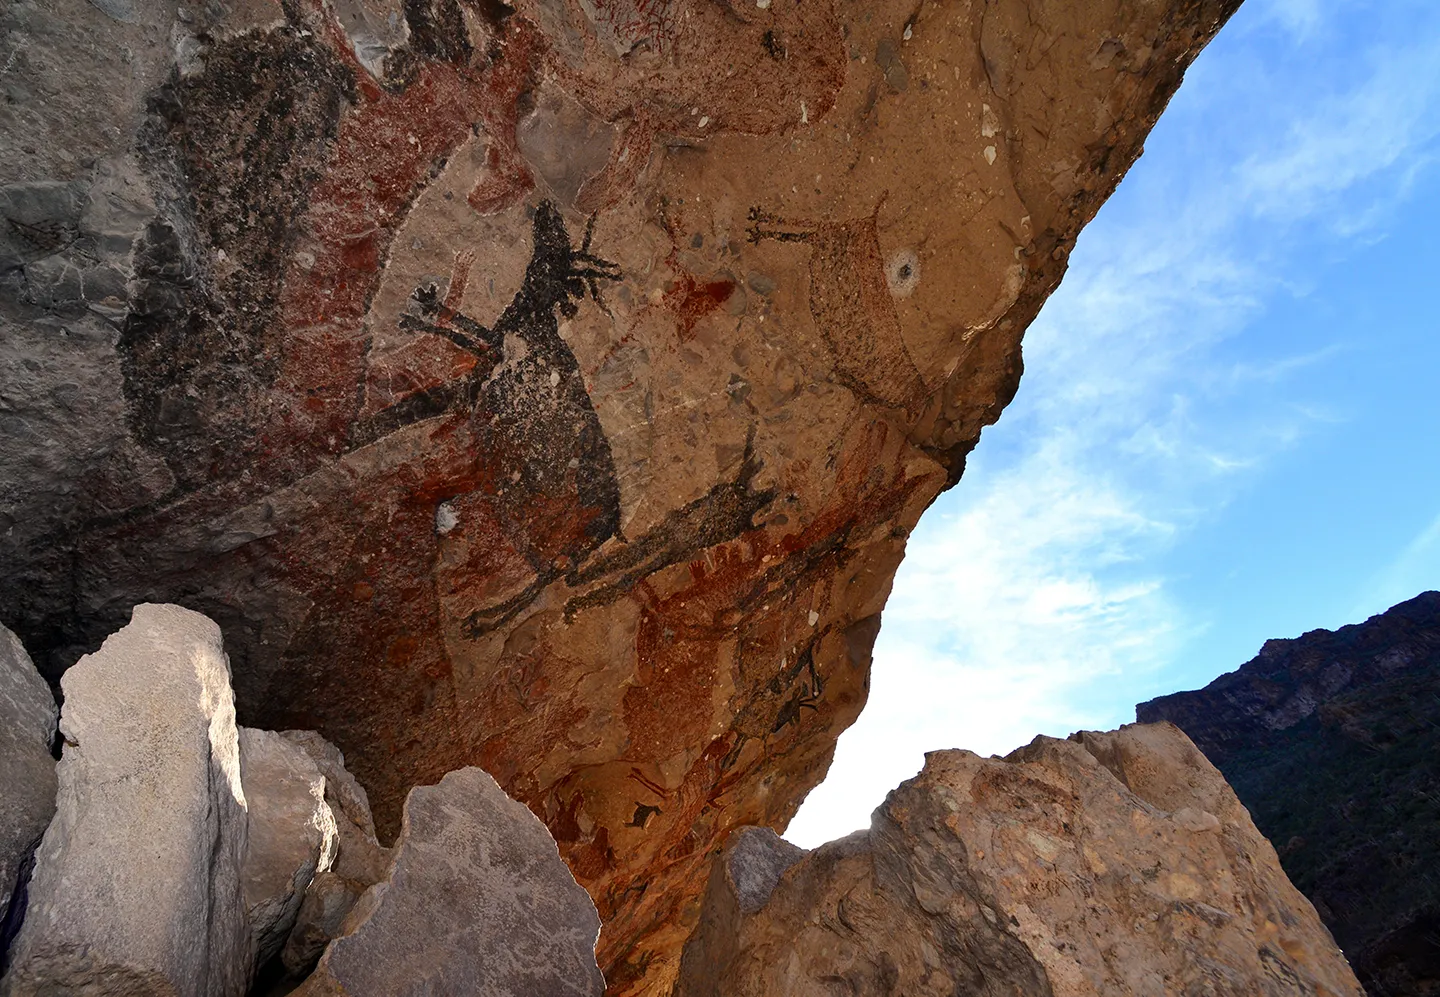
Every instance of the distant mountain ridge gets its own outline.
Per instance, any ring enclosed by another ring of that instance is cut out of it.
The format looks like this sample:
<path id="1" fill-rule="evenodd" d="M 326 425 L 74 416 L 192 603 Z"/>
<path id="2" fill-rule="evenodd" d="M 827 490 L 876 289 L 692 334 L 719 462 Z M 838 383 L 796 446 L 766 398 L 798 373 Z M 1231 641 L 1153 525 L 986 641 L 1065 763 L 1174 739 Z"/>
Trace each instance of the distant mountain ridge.
<path id="1" fill-rule="evenodd" d="M 1136 706 L 1140 722 L 1170 721 L 1181 727 L 1218 767 L 1235 752 L 1275 742 L 1277 733 L 1291 728 L 1337 696 L 1387 680 L 1401 672 L 1436 667 L 1440 662 L 1440 592 L 1428 591 L 1360 624 L 1347 625 L 1335 631 L 1315 629 L 1297 638 L 1267 640 L 1255 658 L 1197 691 L 1170 694 Z"/>
<path id="2" fill-rule="evenodd" d="M 1429 997 L 1440 994 L 1440 592 L 1428 591 L 1360 624 L 1267 641 L 1255 658 L 1200 690 L 1167 695 L 1136 706 L 1138 721 L 1169 721 L 1182 728 L 1226 776 L 1260 828 L 1275 844 L 1287 873 L 1318 909 L 1372 997 Z"/>

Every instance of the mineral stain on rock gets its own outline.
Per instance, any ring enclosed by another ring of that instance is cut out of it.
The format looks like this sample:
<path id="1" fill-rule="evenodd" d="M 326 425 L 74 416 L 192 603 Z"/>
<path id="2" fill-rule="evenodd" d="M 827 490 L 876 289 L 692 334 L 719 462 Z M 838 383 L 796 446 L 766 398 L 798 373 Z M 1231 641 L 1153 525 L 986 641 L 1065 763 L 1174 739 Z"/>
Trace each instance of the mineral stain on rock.
<path id="1" fill-rule="evenodd" d="M 172 7 L 136 0 L 125 24 L 78 0 L 7 13 L 32 40 L 6 72 L 13 102 L 0 106 L 0 384 L 0 609 L 52 682 L 143 601 L 180 602 L 222 626 L 244 724 L 318 730 L 342 748 L 373 799 L 381 837 L 395 833 L 408 789 L 477 764 L 547 823 L 606 923 L 598 949 L 613 994 L 667 991 L 715 850 L 731 826 L 786 824 L 865 701 L 872 633 L 910 530 L 1016 390 L 1022 332 L 1061 278 L 1068 249 L 1133 159 L 1184 69 L 1237 5 L 1235 0 L 1184 0 L 1146 5 L 994 0 L 980 8 L 907 4 L 382 0 Z"/>

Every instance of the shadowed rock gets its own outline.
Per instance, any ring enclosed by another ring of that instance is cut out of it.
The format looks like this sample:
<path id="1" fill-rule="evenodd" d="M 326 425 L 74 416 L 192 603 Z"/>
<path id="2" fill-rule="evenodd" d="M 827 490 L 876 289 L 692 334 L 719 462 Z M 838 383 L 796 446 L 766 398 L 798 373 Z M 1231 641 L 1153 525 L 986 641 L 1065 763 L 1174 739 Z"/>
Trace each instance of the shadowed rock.
<path id="1" fill-rule="evenodd" d="M 798 997 L 967 994 L 983 997 L 1138 997 L 1163 994 L 1218 997 L 1364 997 L 1352 973 L 1309 903 L 1286 879 L 1275 855 L 1223 779 L 1176 727 L 1166 724 L 1078 734 L 1065 741 L 1042 737 L 1003 759 L 959 751 L 930 752 L 923 772 L 890 794 L 867 830 L 816 849 L 790 867 L 758 910 L 735 875 L 712 874 L 697 935 L 685 947 L 676 997 Z M 742 864 L 749 837 L 727 847 L 726 868 Z"/>
<path id="2" fill-rule="evenodd" d="M 249 813 L 248 844 L 242 874 L 242 884 L 255 946 L 255 966 L 261 966 L 281 950 L 294 926 L 304 898 L 317 873 L 330 869 L 337 847 L 336 820 L 325 798 L 326 779 L 306 752 L 275 732 L 241 728 L 239 734 L 241 774 Z"/>
<path id="3" fill-rule="evenodd" d="M 12 953 L 12 968 L 0 989 L 8 997 L 36 995 L 169 995 L 173 997 L 238 997 L 246 991 L 251 965 L 250 933 L 240 883 L 246 824 L 230 676 L 219 628 L 204 616 L 175 606 L 146 604 L 135 607 L 131 623 L 67 671 L 62 681 L 65 703 L 59 726 L 66 745 L 58 769 L 57 811 L 36 853 L 28 912 Z"/>
<path id="4" fill-rule="evenodd" d="M 14 634 L 0 625 L 0 974 L 6 966 L 5 952 L 23 913 L 24 897 L 21 871 L 54 812 L 56 787 L 55 762 L 49 749 L 55 734 L 58 711 L 51 692 Z"/>
<path id="5" fill-rule="evenodd" d="M 283 731 L 280 736 L 306 753 L 325 779 L 324 797 L 334 815 L 338 833 L 338 846 L 332 870 L 344 878 L 363 884 L 361 890 L 378 881 L 386 875 L 391 857 L 390 850 L 379 845 L 366 792 L 346 768 L 344 754 L 315 731 Z"/>
<path id="6" fill-rule="evenodd" d="M 338 831 L 336 856 L 330 868 L 319 872 L 306 890 L 295 923 L 280 955 L 284 970 L 293 979 L 303 979 L 314 967 L 329 942 L 341 933 L 341 926 L 358 899 L 371 886 L 387 876 L 392 852 L 378 844 L 366 793 L 346 769 L 344 757 L 340 750 L 313 731 L 286 731 L 278 735 L 305 752 L 324 776 L 324 798 L 334 816 Z"/>

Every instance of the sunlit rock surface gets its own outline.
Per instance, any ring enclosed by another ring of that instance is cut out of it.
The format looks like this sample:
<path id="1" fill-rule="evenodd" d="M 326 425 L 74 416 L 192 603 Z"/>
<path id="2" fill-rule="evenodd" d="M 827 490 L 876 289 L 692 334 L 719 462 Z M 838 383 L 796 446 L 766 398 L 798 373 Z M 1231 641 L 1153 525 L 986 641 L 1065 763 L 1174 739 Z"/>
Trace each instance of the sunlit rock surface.
<path id="1" fill-rule="evenodd" d="M 890 794 L 867 830 L 797 857 L 756 830 L 733 836 L 711 878 L 698 930 L 685 949 L 676 997 L 799 997 L 972 994 L 987 997 L 1134 997 L 1165 994 L 1221 997 L 1364 996 L 1351 971 L 1310 904 L 1287 880 L 1276 857 L 1220 775 L 1177 728 L 1164 724 L 1082 733 L 1063 741 L 1043 737 L 1003 759 L 959 751 L 931 752 L 921 773 Z"/>
<path id="2" fill-rule="evenodd" d="M 1022 333 L 1060 277 L 1078 232 L 1123 175 L 1187 66 L 1239 0 L 966 0 L 941 4 L 706 0 L 473 0 L 226 1 L 178 6 L 159 0 L 22 0 L 0 14 L 8 38 L 0 131 L 0 609 L 52 679 L 147 600 L 184 603 L 223 625 L 242 720 L 253 727 L 317 729 L 344 750 L 373 801 L 382 837 L 394 835 L 407 789 L 476 764 L 543 818 L 605 919 L 600 956 L 615 994 L 668 988 L 718 841 L 733 825 L 783 826 L 827 767 L 836 737 L 861 710 L 877 621 L 907 534 L 1017 388 Z"/>
<path id="3" fill-rule="evenodd" d="M 60 729 L 65 745 L 58 770 L 57 810 L 36 852 L 24 922 L 10 954 L 11 966 L 0 987 L 5 997 L 60 994 L 83 995 L 145 994 L 204 997 L 242 997 L 251 981 L 252 941 L 241 884 L 247 829 L 233 701 L 219 627 L 201 615 L 173 605 L 136 606 L 132 621 L 64 675 Z"/>

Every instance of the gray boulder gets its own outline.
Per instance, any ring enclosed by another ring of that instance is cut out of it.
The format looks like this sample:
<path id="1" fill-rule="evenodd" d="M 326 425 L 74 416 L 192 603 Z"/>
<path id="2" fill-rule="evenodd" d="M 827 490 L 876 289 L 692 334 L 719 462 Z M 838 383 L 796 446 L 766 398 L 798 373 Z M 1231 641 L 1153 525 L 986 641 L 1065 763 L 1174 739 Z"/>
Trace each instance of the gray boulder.
<path id="1" fill-rule="evenodd" d="M 305 892 L 298 914 L 280 955 L 288 977 L 299 980 L 311 972 L 329 942 L 341 933 L 342 924 L 364 891 L 387 876 L 392 852 L 378 843 L 366 792 L 346 769 L 343 753 L 315 731 L 283 731 L 279 736 L 306 753 L 325 779 L 324 797 L 333 812 L 337 826 L 337 853 L 330 869 L 318 873 Z"/>
<path id="2" fill-rule="evenodd" d="M 336 818 L 339 845 L 333 868 L 336 874 L 352 882 L 363 884 L 361 892 L 386 876 L 390 863 L 390 851 L 379 844 L 367 795 L 364 789 L 346 768 L 344 753 L 315 731 L 289 730 L 278 735 L 308 754 L 325 779 L 325 798 Z"/>
<path id="3" fill-rule="evenodd" d="M 66 743 L 58 769 L 57 811 L 37 850 L 27 915 L 12 951 L 12 968 L 0 988 L 5 995 L 174 995 L 178 997 L 239 997 L 249 985 L 252 943 L 239 879 L 246 841 L 246 817 L 229 669 L 218 626 L 205 617 L 174 605 L 135 606 L 131 622 L 65 673 L 62 682 L 65 702 L 59 727 Z"/>
<path id="4" fill-rule="evenodd" d="M 5 946 L 10 940 L 7 927 L 17 922 L 22 910 L 10 911 L 12 889 L 17 885 L 20 868 L 36 845 L 54 813 L 56 788 L 55 762 L 49 750 L 56 730 L 58 711 L 53 697 L 16 636 L 0 625 L 0 971 L 3 971 Z"/>
<path id="5" fill-rule="evenodd" d="M 385 997 L 471 995 L 543 995 L 547 997 L 600 997 L 605 985 L 593 953 L 601 922 L 589 897 L 571 876 L 546 828 L 526 807 L 508 797 L 488 774 L 473 766 L 448 773 L 438 785 L 412 789 L 405 803 L 402 829 L 389 879 L 371 888 L 351 913 L 343 936 L 330 943 L 315 972 L 296 993 L 302 996 Z"/>
<path id="6" fill-rule="evenodd" d="M 343 877 L 330 870 L 318 873 L 306 891 L 293 927 L 281 953 L 281 961 L 287 980 L 302 980 L 311 973 L 331 941 L 343 934 L 347 918 L 368 887 Z"/>
<path id="7" fill-rule="evenodd" d="M 242 885 L 255 945 L 255 963 L 258 968 L 281 951 L 293 927 L 307 891 L 316 875 L 331 868 L 337 844 L 336 820 L 325 798 L 327 780 L 307 753 L 275 732 L 240 728 L 239 737 L 241 775 L 249 813 L 248 844 L 242 872 Z"/>

